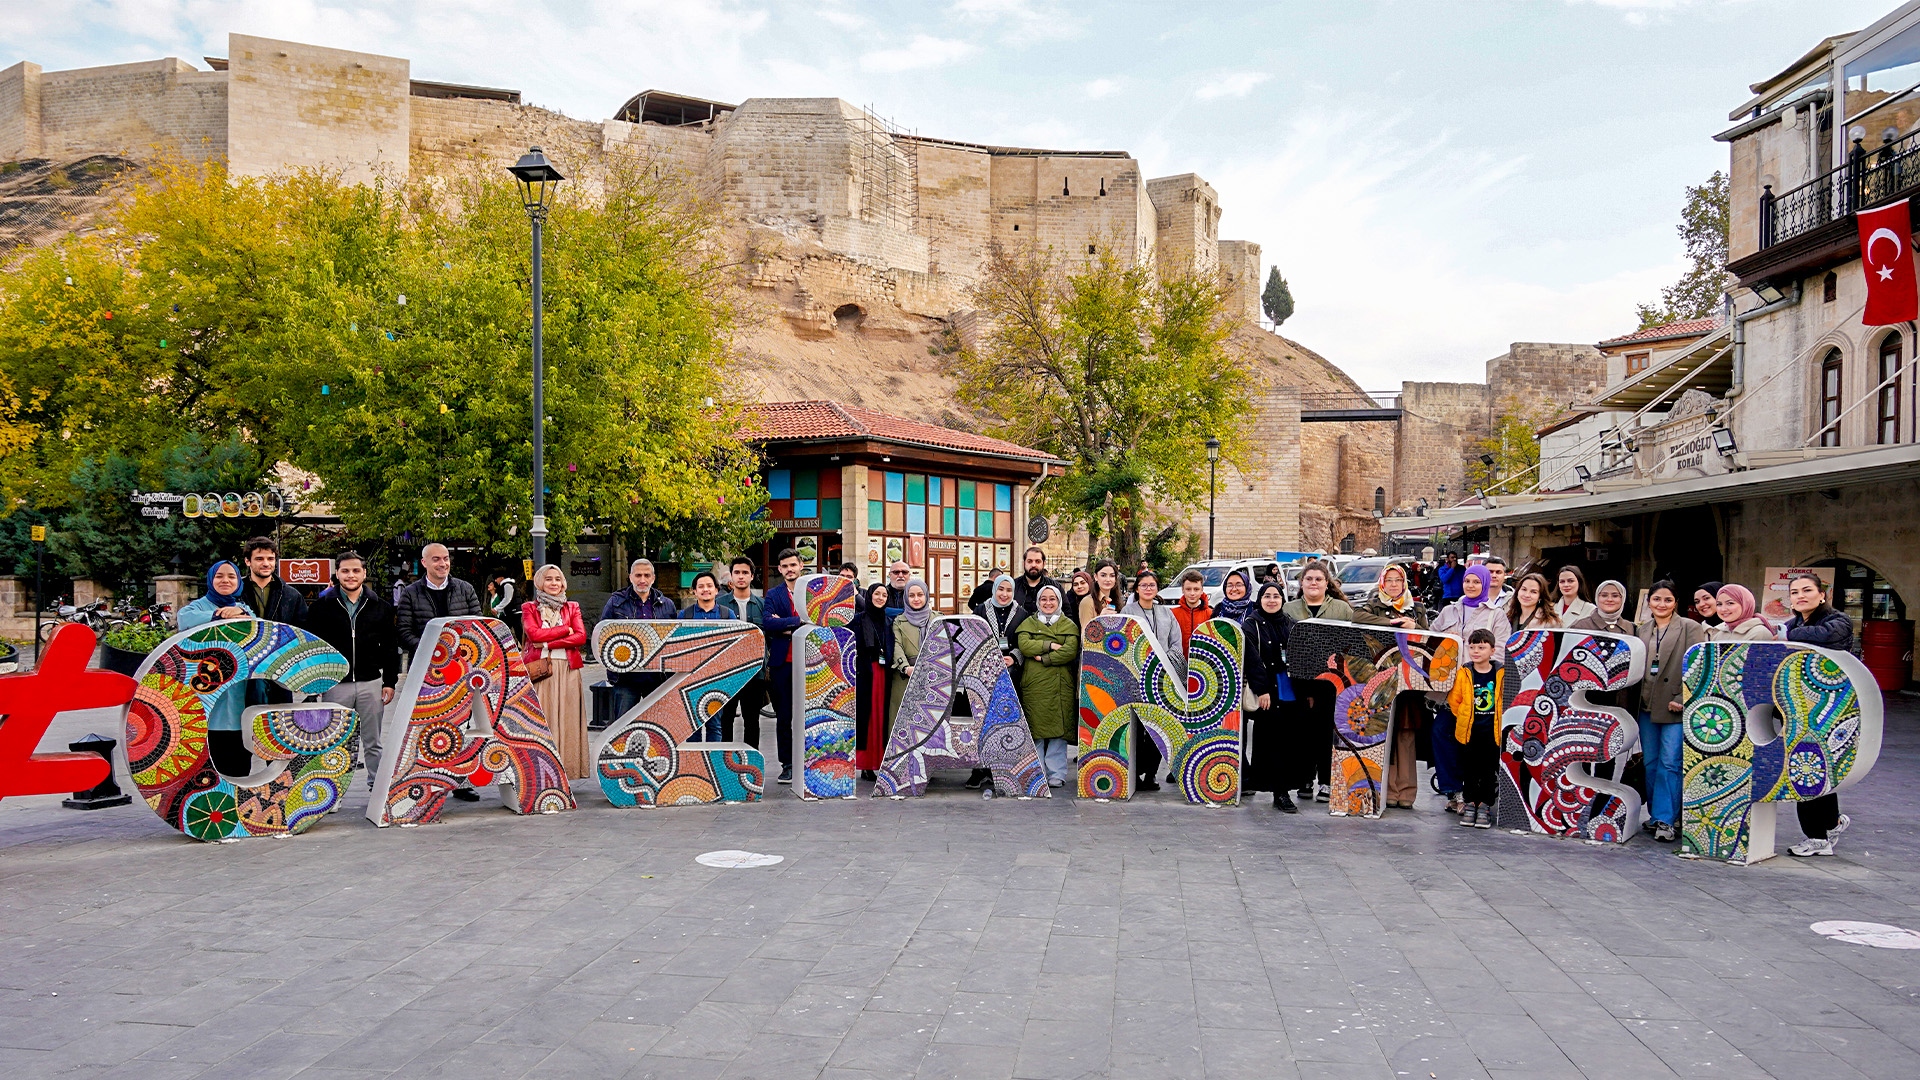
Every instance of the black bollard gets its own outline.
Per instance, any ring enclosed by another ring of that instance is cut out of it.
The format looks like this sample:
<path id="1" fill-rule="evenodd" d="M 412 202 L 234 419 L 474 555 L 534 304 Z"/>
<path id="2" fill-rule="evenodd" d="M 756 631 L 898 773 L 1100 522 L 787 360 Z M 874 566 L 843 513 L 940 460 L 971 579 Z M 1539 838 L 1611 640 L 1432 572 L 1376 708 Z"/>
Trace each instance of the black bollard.
<path id="1" fill-rule="evenodd" d="M 63 800 L 63 807 L 86 810 L 93 810 L 127 805 L 132 801 L 130 796 L 121 791 L 114 776 L 112 752 L 117 745 L 117 740 L 98 734 L 91 734 L 83 739 L 69 744 L 69 751 L 96 754 L 107 761 L 109 769 L 105 779 L 99 784 L 86 791 L 74 793 L 73 797 Z"/>

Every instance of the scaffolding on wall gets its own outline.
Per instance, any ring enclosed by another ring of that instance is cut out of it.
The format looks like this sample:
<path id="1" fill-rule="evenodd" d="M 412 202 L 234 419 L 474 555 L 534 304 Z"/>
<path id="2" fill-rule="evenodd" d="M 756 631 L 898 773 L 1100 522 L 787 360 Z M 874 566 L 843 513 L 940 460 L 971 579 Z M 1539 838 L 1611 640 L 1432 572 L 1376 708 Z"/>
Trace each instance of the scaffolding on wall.
<path id="1" fill-rule="evenodd" d="M 860 216 L 862 220 L 908 232 L 915 231 L 919 213 L 919 190 L 917 134 L 902 129 L 889 120 L 879 117 L 868 107 L 849 122 L 855 136 L 854 157 L 860 189 Z"/>

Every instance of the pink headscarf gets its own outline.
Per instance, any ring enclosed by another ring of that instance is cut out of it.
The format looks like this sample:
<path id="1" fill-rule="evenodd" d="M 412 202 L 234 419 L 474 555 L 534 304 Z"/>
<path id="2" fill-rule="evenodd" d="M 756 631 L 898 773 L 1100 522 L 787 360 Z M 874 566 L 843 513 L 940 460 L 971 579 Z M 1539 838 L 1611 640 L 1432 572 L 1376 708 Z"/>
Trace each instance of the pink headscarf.
<path id="1" fill-rule="evenodd" d="M 1729 628 L 1735 630 L 1756 619 L 1770 630 L 1774 629 L 1771 623 L 1763 616 L 1758 614 L 1756 599 L 1749 589 L 1739 584 L 1728 584 L 1721 587 L 1716 594 L 1716 599 L 1731 599 L 1738 607 L 1738 616 L 1727 623 Z"/>

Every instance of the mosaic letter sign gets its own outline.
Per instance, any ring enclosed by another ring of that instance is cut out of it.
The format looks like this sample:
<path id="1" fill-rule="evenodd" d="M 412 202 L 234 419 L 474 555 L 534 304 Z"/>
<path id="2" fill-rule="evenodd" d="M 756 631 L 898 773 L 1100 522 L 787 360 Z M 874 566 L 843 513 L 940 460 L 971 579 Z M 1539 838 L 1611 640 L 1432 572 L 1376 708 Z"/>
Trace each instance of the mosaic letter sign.
<path id="1" fill-rule="evenodd" d="M 976 615 L 936 617 L 930 621 L 892 729 L 874 791 L 874 796 L 922 796 L 931 768 L 990 768 L 997 793 L 1019 797 L 1051 797 L 1042 765 L 997 640 L 988 623 Z M 964 693 L 972 715 L 954 716 L 953 703 Z"/>
<path id="2" fill-rule="evenodd" d="M 1168 656 L 1141 619 L 1126 615 L 1104 615 L 1092 618 L 1082 630 L 1078 739 L 1078 795 L 1083 798 L 1129 798 L 1133 792 L 1135 719 L 1162 750 L 1189 803 L 1229 806 L 1237 802 L 1240 788 L 1242 665 L 1243 630 L 1229 620 L 1212 619 L 1194 629 L 1183 684 L 1178 659 Z"/>
<path id="3" fill-rule="evenodd" d="M 1778 803 L 1810 800 L 1853 784 L 1870 772 L 1882 745 L 1884 700 L 1867 667 L 1850 654 L 1791 642 L 1720 642 L 1692 646 L 1685 656 L 1683 729 L 1684 751 L 1680 854 L 1750 864 L 1775 855 L 1775 810 Z"/>
<path id="4" fill-rule="evenodd" d="M 803 799 L 855 797 L 856 696 L 857 658 L 854 632 L 848 628 L 856 610 L 857 583 L 836 575 L 808 575 L 798 581 L 806 624 L 793 634 L 792 701 L 804 704 L 799 776 L 793 790 Z"/>
<path id="5" fill-rule="evenodd" d="M 46 647 L 41 664 L 35 673 L 0 675 L 0 785 L 0 796 L 75 793 L 94 787 L 111 775 L 111 762 L 97 754 L 76 752 L 40 754 L 34 752 L 54 716 L 63 711 L 124 705 L 134 695 L 134 680 L 115 672 L 86 669 L 96 643 L 91 628 L 71 622 L 59 628 Z"/>
<path id="6" fill-rule="evenodd" d="M 321 693 L 349 672 L 345 658 L 322 640 L 298 628 L 266 620 L 238 619 L 213 622 L 173 634 L 148 656 L 136 673 L 137 690 L 127 712 L 125 746 L 130 772 L 147 803 L 167 824 L 198 840 L 213 841 L 298 834 L 337 806 L 352 765 L 349 744 L 358 722 L 353 710 L 330 704 L 262 706 L 242 712 L 242 740 L 266 765 L 244 779 L 222 775 L 213 765 L 208 748 L 208 716 L 226 695 L 243 695 L 249 679 L 267 680 L 295 693 Z"/>
<path id="7" fill-rule="evenodd" d="M 1497 821 L 1502 827 L 1621 844 L 1637 833 L 1645 810 L 1639 794 L 1624 784 L 1594 777 L 1591 766 L 1613 761 L 1616 776 L 1638 747 L 1637 723 L 1624 709 L 1587 701 L 1588 691 L 1616 691 L 1639 682 L 1646 670 L 1646 646 L 1636 637 L 1589 631 L 1547 629 L 1518 632 L 1507 641 L 1504 683 L 1509 699 L 1505 704 L 1498 774 Z"/>
<path id="8" fill-rule="evenodd" d="M 436 821 L 454 789 L 496 784 L 505 805 L 521 814 L 552 813 L 575 808 L 553 735 L 507 624 L 488 617 L 434 619 L 424 630 L 401 690 L 386 712 L 380 765 L 366 814 L 377 826 L 412 826 Z"/>
<path id="9" fill-rule="evenodd" d="M 1327 680 L 1336 690 L 1330 812 L 1335 816 L 1379 817 L 1383 808 L 1385 779 L 1389 763 L 1394 700 L 1401 691 L 1445 691 L 1452 686 L 1462 654 L 1461 639 L 1450 635 L 1331 620 L 1308 619 L 1294 626 L 1288 645 L 1289 673 L 1293 678 Z"/>
<path id="10" fill-rule="evenodd" d="M 604 620 L 594 628 L 594 650 L 610 673 L 669 672 L 662 684 L 599 735 L 594 752 L 601 789 L 616 807 L 758 801 L 765 783 L 762 752 L 743 743 L 695 742 L 692 736 L 723 709 L 765 665 L 765 639 L 760 629 L 745 621 Z"/>

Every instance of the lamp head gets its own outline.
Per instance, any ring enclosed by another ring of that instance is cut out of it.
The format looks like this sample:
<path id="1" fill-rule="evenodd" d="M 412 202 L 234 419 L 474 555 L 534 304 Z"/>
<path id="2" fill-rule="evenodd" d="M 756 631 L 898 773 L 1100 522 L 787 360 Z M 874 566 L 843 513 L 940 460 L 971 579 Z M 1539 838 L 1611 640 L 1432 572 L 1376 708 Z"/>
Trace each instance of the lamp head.
<path id="1" fill-rule="evenodd" d="M 524 206 L 531 212 L 544 211 L 549 205 L 559 182 L 566 178 L 548 159 L 541 147 L 530 147 L 509 170 L 519 182 Z"/>
<path id="2" fill-rule="evenodd" d="M 1221 442 L 1217 437 L 1209 436 L 1205 443 L 1208 461 L 1217 461 L 1220 455 Z"/>

